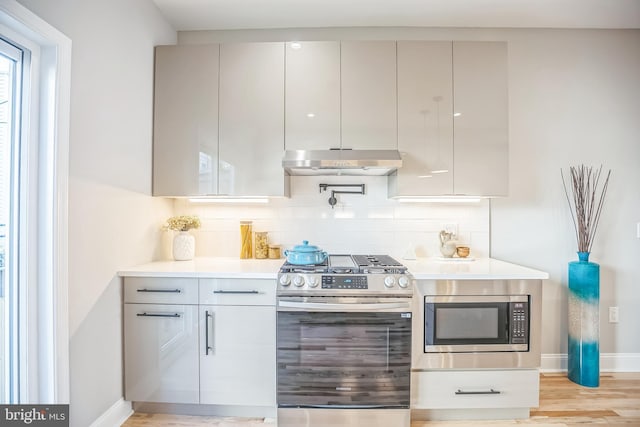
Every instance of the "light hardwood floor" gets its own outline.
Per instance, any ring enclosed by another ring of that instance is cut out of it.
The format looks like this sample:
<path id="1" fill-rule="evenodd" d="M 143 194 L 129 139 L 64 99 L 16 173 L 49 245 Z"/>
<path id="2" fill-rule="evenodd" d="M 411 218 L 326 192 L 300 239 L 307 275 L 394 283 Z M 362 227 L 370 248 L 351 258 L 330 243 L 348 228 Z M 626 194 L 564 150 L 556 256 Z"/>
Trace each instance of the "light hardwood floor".
<path id="1" fill-rule="evenodd" d="M 411 427 L 436 427 L 454 426 L 458 427 L 489 426 L 529 425 L 553 427 L 595 425 L 625 427 L 640 426 L 640 373 L 606 373 L 601 375 L 600 388 L 587 388 L 579 386 L 569 381 L 564 374 L 542 374 L 541 379 L 540 406 L 531 410 L 531 418 L 524 420 L 514 420 L 413 422 Z M 275 426 L 275 420 L 182 416 L 159 414 L 151 414 L 135 413 L 122 427 L 202 427 L 206 426 L 229 427 L 244 427 Z"/>

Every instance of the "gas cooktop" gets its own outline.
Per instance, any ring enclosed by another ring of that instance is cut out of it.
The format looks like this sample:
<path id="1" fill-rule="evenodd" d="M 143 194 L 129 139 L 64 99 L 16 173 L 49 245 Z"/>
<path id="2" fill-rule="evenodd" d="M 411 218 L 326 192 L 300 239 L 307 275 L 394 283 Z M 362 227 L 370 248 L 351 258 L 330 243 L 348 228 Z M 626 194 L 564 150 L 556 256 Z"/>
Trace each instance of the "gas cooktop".
<path id="1" fill-rule="evenodd" d="M 322 292 L 326 295 L 343 295 L 348 292 L 358 294 L 370 293 L 374 294 L 383 293 L 388 294 L 394 291 L 402 294 L 411 293 L 411 277 L 404 265 L 387 255 L 351 255 L 335 254 L 328 256 L 324 262 L 319 264 L 296 265 L 286 262 L 280 269 L 278 277 L 278 293 L 307 295 L 312 294 L 317 295 Z"/>

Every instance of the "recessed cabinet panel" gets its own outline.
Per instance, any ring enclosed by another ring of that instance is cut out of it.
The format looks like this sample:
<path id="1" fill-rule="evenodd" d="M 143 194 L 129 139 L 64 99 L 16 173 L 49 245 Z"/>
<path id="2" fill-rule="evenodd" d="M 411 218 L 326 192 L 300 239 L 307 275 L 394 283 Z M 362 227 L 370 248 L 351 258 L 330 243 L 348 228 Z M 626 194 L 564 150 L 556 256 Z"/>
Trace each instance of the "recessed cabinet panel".
<path id="1" fill-rule="evenodd" d="M 131 401 L 150 402 L 199 403 L 199 372 L 197 363 L 198 351 L 198 322 L 196 305 L 130 304 L 124 304 L 125 399 Z"/>
<path id="2" fill-rule="evenodd" d="M 156 46 L 154 119 L 153 174 L 153 196 L 179 196 L 217 194 L 218 136 L 218 45 Z"/>
<path id="3" fill-rule="evenodd" d="M 276 403 L 275 398 L 276 377 L 275 373 L 276 317 L 276 306 L 200 306 L 200 372 L 201 376 L 200 391 L 200 404 L 260 406 L 274 407 Z"/>
<path id="4" fill-rule="evenodd" d="M 456 193 L 489 196 L 500 196 L 508 194 L 508 92 L 507 47 L 504 42 L 453 42 L 454 128 L 455 141 L 454 157 L 455 161 L 454 182 Z"/>
<path id="5" fill-rule="evenodd" d="M 285 87 L 286 101 L 285 138 L 287 150 L 316 150 L 340 147 L 340 42 L 297 42 L 286 44 L 286 78 Z"/>
<path id="6" fill-rule="evenodd" d="M 284 148 L 284 43 L 229 43 L 220 46 L 220 108 L 219 193 L 225 195 L 242 195 L 280 196 L 285 195 L 285 178 L 281 164 Z"/>
<path id="7" fill-rule="evenodd" d="M 453 185 L 453 118 L 452 63 L 452 42 L 399 41 L 397 45 L 398 101 L 398 148 L 403 157 L 403 165 L 389 182 L 395 184 L 395 188 L 390 188 L 390 195 L 414 196 L 452 194 L 454 190 Z"/>
<path id="8" fill-rule="evenodd" d="M 397 149 L 396 90 L 396 41 L 342 41 L 341 46 L 342 130 L 342 148 L 353 149 Z"/>

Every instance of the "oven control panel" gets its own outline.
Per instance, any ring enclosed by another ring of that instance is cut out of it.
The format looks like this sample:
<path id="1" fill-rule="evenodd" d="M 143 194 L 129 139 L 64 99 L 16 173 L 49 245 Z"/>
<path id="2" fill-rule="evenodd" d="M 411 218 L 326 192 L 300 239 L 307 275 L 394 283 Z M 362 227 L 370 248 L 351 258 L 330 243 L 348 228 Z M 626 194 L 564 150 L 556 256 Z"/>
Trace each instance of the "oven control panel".
<path id="1" fill-rule="evenodd" d="M 346 276 L 332 275 L 323 275 L 321 285 L 322 289 L 368 289 L 368 285 L 367 276 L 350 275 Z"/>

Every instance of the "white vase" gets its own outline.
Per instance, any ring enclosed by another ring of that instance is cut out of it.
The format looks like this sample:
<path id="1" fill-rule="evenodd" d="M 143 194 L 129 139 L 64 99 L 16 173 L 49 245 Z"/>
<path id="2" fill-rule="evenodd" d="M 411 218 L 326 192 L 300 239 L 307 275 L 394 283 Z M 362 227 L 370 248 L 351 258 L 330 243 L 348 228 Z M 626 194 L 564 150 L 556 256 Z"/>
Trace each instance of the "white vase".
<path id="1" fill-rule="evenodd" d="M 184 261 L 193 259 L 195 254 L 195 237 L 186 231 L 180 231 L 174 236 L 173 243 L 173 258 L 177 261 Z"/>

